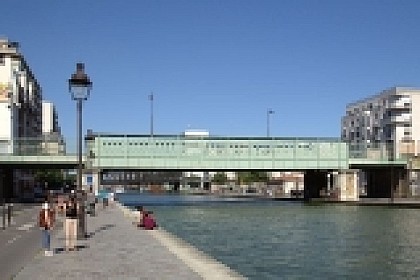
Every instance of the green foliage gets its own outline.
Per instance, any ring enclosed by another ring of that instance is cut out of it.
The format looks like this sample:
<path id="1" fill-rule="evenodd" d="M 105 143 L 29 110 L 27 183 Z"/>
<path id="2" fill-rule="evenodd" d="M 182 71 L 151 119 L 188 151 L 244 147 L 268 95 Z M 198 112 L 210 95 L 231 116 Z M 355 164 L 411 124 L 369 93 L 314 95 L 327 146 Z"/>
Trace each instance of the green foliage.
<path id="1" fill-rule="evenodd" d="M 225 173 L 221 173 L 217 172 L 219 173 L 214 174 L 214 176 L 212 180 L 213 183 L 221 185 L 225 184 L 227 181 L 227 177 Z"/>
<path id="2" fill-rule="evenodd" d="M 61 170 L 36 170 L 35 173 L 35 178 L 37 182 L 43 183 L 47 182 L 49 187 L 61 185 L 66 184 L 71 184 L 76 180 L 75 176 L 64 176 L 64 172 Z"/>
<path id="3" fill-rule="evenodd" d="M 249 172 L 238 172 L 238 176 L 239 184 L 247 184 L 255 182 L 267 182 L 268 178 L 268 176 L 266 172 L 251 171 Z"/>

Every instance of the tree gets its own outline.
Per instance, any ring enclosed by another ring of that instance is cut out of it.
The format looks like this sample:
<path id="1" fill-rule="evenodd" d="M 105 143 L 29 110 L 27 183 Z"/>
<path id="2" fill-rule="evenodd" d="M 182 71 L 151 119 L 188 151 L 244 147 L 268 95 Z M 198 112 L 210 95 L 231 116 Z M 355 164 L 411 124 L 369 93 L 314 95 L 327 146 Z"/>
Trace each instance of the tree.
<path id="1" fill-rule="evenodd" d="M 224 185 L 227 181 L 227 177 L 225 173 L 221 173 L 219 172 L 215 174 L 214 175 L 212 181 L 214 183 L 220 185 Z"/>
<path id="2" fill-rule="evenodd" d="M 54 186 L 61 186 L 65 184 L 67 184 L 71 185 L 75 180 L 75 176 L 74 178 L 70 177 L 65 178 L 62 170 L 48 169 L 44 169 L 40 170 L 36 170 L 35 173 L 35 180 L 41 183 L 48 183 L 49 188 L 54 188 Z"/>
<path id="3" fill-rule="evenodd" d="M 247 184 L 255 182 L 267 182 L 268 178 L 268 176 L 266 172 L 252 171 L 248 172 L 238 172 L 238 176 L 239 184 Z"/>

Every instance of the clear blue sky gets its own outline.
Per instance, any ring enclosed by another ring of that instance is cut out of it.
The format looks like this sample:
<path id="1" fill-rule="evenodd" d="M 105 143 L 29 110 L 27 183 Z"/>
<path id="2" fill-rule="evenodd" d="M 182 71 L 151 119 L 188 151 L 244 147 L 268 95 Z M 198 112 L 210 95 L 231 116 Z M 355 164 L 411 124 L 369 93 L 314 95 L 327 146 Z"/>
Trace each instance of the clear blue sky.
<path id="1" fill-rule="evenodd" d="M 239 1 L 169 0 L 163 1 L 153 0 L 47 1 L 1 0 L 0 35 L 21 43 L 21 50 L 43 88 L 43 96 L 56 104 L 63 133 L 67 138 L 76 138 L 76 106 L 68 93 L 67 80 L 74 71 L 76 62 L 84 62 L 94 84 L 91 98 L 85 103 L 84 132 L 88 128 L 102 132 L 147 134 L 150 130 L 150 103 L 147 98 L 152 90 L 155 95 L 155 134 L 178 134 L 188 128 L 207 129 L 212 135 L 235 136 L 264 136 L 266 132 L 266 110 L 271 107 L 275 112 L 271 117 L 271 135 L 276 136 L 340 136 L 340 118 L 345 112 L 346 104 L 379 92 L 394 85 L 420 87 L 420 1 L 310 0 Z"/>

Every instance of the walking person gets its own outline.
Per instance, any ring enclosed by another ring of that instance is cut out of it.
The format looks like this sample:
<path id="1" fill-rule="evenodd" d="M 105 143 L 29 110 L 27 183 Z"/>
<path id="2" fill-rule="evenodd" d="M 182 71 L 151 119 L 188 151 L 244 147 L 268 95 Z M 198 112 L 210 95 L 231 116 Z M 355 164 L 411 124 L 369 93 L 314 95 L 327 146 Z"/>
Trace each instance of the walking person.
<path id="1" fill-rule="evenodd" d="M 50 241 L 51 239 L 51 232 L 50 232 L 53 228 L 54 223 L 55 219 L 55 215 L 54 211 L 50 206 L 48 202 L 45 202 L 42 206 L 42 208 L 39 214 L 39 225 L 42 231 L 42 247 L 44 250 L 45 256 L 51 256 L 53 255 L 53 251 L 51 251 Z"/>
<path id="2" fill-rule="evenodd" d="M 66 206 L 66 214 L 65 229 L 66 247 L 66 251 L 71 251 L 75 250 L 77 235 L 77 226 L 78 222 L 77 217 L 77 206 L 74 195 L 73 197 L 72 195 Z"/>

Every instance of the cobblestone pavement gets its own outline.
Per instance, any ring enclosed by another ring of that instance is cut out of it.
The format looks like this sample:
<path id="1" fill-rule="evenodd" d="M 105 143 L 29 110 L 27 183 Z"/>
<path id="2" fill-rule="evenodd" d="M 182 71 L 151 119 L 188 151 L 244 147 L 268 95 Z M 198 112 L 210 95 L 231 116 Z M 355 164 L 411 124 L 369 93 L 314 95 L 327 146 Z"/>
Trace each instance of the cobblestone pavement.
<path id="1" fill-rule="evenodd" d="M 65 241 L 62 229 L 54 234 L 52 238 L 52 247 L 55 251 L 54 256 L 50 257 L 44 256 L 43 252 L 39 252 L 17 275 L 14 279 L 43 279 L 166 279 L 203 279 L 172 253 L 147 231 L 140 230 L 133 226 L 131 220 L 123 215 L 122 211 L 116 207 L 99 210 L 96 217 L 87 217 L 89 239 L 78 241 L 79 250 L 71 252 L 64 252 Z"/>

